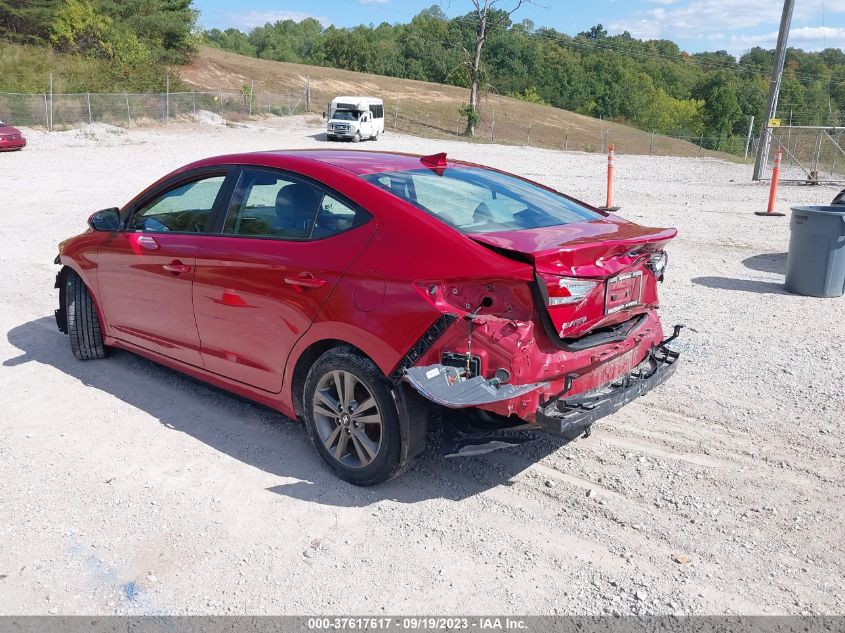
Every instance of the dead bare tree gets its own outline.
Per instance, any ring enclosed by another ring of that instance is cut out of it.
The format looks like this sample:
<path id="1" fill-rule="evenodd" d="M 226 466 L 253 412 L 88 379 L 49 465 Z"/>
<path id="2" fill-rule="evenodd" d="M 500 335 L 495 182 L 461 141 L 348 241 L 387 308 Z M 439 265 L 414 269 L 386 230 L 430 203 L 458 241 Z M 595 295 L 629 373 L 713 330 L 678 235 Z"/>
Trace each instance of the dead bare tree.
<path id="1" fill-rule="evenodd" d="M 466 136 L 474 136 L 476 126 L 478 122 L 479 85 L 481 81 L 481 61 L 482 53 L 488 34 L 508 22 L 513 14 L 526 4 L 538 4 L 532 0 L 516 0 L 515 6 L 508 10 L 499 8 L 500 0 L 471 0 L 474 8 L 472 12 L 475 24 L 475 36 L 474 51 L 470 52 L 464 47 L 464 52 L 467 58 L 465 63 L 470 79 L 470 91 L 469 102 L 462 112 L 467 119 Z"/>

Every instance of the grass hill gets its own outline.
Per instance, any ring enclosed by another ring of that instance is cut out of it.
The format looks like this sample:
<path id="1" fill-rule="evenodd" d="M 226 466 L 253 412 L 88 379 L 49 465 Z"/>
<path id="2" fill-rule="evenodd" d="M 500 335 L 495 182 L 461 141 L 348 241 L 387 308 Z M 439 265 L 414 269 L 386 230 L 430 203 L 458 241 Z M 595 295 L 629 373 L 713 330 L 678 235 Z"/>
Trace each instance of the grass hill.
<path id="1" fill-rule="evenodd" d="M 179 71 L 183 82 L 198 89 L 236 91 L 254 82 L 259 109 L 266 93 L 281 95 L 291 94 L 292 103 L 296 103 L 304 92 L 307 76 L 311 80 L 312 111 L 320 113 L 334 96 L 345 94 L 377 95 L 385 101 L 386 127 L 428 137 L 453 137 L 463 129 L 457 109 L 467 102 L 468 90 L 458 87 L 322 67 L 264 60 L 240 55 L 210 47 L 201 47 L 198 56 Z M 614 143 L 617 153 L 686 156 L 705 155 L 732 158 L 725 154 L 703 150 L 693 143 L 649 133 L 619 123 L 604 121 L 553 107 L 496 95 L 487 95 L 480 107 L 481 121 L 475 142 L 494 141 L 500 143 L 582 151 L 606 151 L 605 143 Z"/>

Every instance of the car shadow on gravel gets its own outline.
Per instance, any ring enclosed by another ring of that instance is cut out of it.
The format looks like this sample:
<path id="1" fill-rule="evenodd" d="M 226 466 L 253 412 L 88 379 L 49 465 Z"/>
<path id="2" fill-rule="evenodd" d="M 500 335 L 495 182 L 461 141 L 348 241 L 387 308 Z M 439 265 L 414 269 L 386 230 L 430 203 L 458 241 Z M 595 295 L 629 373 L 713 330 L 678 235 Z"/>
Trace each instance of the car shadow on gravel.
<path id="1" fill-rule="evenodd" d="M 724 290 L 731 290 L 762 294 L 779 294 L 786 295 L 790 294 L 784 288 L 782 283 L 755 280 L 713 276 L 692 278 L 692 283 L 710 288 Z"/>
<path id="2" fill-rule="evenodd" d="M 114 349 L 106 360 L 83 362 L 72 357 L 66 336 L 58 332 L 53 317 L 43 317 L 12 328 L 7 335 L 8 341 L 22 353 L 3 362 L 5 368 L 37 363 L 53 367 L 79 381 L 84 386 L 108 393 L 155 418 L 167 428 L 184 433 L 239 461 L 277 476 L 298 480 L 266 488 L 269 492 L 326 505 L 363 507 L 387 499 L 403 503 L 413 503 L 440 498 L 460 500 L 502 485 L 509 485 L 514 477 L 564 444 L 563 440 L 542 436 L 537 441 L 498 451 L 494 461 L 484 457 L 444 458 L 428 454 L 420 458 L 409 471 L 397 479 L 369 488 L 359 488 L 337 479 L 324 465 L 312 446 L 303 425 L 271 409 L 189 377 L 129 352 Z M 84 389 L 80 389 L 80 398 L 70 402 L 56 401 L 56 407 L 73 406 L 84 407 Z M 90 440 L 94 444 L 98 437 L 91 435 Z"/>
<path id="3" fill-rule="evenodd" d="M 762 254 L 749 257 L 743 260 L 742 264 L 748 268 L 756 271 L 780 274 L 786 274 L 787 253 L 769 253 L 767 254 Z"/>

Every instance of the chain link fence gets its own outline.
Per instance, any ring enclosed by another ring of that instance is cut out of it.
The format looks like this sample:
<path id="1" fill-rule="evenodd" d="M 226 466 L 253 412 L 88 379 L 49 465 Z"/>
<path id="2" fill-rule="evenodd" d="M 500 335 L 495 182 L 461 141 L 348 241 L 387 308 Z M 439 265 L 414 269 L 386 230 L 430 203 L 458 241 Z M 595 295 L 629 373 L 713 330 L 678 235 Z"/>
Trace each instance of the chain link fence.
<path id="1" fill-rule="evenodd" d="M 0 119 L 24 126 L 43 127 L 50 130 L 100 122 L 116 125 L 130 125 L 145 122 L 163 122 L 210 112 L 227 119 L 260 114 L 289 115 L 306 113 L 308 107 L 306 90 L 301 89 L 283 94 L 240 92 L 185 92 L 140 94 L 124 93 L 38 94 L 0 93 Z"/>
<path id="2" fill-rule="evenodd" d="M 807 184 L 830 183 L 845 183 L 845 127 L 803 126 L 778 126 L 764 128 L 762 137 L 764 141 L 768 140 L 768 151 L 759 174 L 760 180 L 770 180 L 777 148 L 781 150 L 780 181 Z M 755 142 L 753 149 L 756 154 L 757 145 Z"/>
<path id="3" fill-rule="evenodd" d="M 718 151 L 731 151 L 741 156 L 745 139 L 673 136 L 645 132 L 616 123 L 590 120 L 590 125 L 581 122 L 563 123 L 551 116 L 546 119 L 532 120 L 510 100 L 490 94 L 480 104 L 480 120 L 473 137 L 465 137 L 466 119 L 458 114 L 456 103 L 450 101 L 425 103 L 385 98 L 385 129 L 430 138 L 457 138 L 474 142 L 533 146 L 557 150 L 604 153 L 612 143 L 617 153 L 662 156 L 715 156 Z M 24 126 L 42 127 L 51 130 L 101 122 L 121 126 L 157 122 L 165 123 L 191 117 L 203 117 L 213 113 L 227 120 L 237 120 L 256 115 L 288 115 L 325 112 L 329 103 L 336 95 L 305 81 L 281 87 L 279 92 L 254 92 L 248 84 L 242 91 L 202 91 L 143 94 L 124 93 L 36 94 L 0 93 L 0 118 Z"/>

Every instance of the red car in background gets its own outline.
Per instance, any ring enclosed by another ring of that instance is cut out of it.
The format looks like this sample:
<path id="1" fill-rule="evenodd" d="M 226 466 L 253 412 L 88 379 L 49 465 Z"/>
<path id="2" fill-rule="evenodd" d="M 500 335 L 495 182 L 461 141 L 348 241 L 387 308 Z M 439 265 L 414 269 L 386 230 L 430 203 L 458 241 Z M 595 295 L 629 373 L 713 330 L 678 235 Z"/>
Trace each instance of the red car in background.
<path id="1" fill-rule="evenodd" d="M 81 360 L 105 357 L 109 347 L 124 348 L 304 420 L 318 453 L 339 476 L 360 486 L 381 482 L 401 472 L 425 447 L 427 422 L 445 409 L 465 409 L 464 415 L 443 416 L 449 453 L 468 454 L 503 445 L 513 429 L 540 429 L 571 439 L 588 432 L 594 422 L 666 380 L 676 367 L 677 355 L 664 338 L 658 313 L 657 287 L 667 263 L 664 248 L 677 231 L 643 227 L 525 179 L 437 154 L 425 157 L 369 151 L 306 150 L 240 154 L 201 160 L 164 177 L 122 208 L 99 211 L 89 218 L 90 230 L 59 245 L 57 327 L 69 334 L 72 353 Z"/>
<path id="2" fill-rule="evenodd" d="M 0 151 L 10 151 L 23 149 L 26 145 L 26 140 L 21 131 L 2 120 L 0 120 Z"/>

